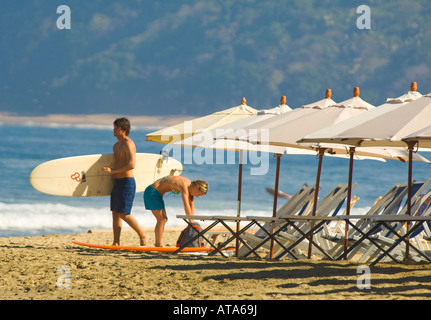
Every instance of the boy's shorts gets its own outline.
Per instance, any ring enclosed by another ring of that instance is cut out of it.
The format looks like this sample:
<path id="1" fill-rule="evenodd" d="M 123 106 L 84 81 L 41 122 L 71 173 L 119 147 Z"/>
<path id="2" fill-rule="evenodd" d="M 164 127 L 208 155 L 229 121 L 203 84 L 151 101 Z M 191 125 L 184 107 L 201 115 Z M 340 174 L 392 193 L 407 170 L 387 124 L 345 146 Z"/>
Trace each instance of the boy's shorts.
<path id="1" fill-rule="evenodd" d="M 111 200 L 110 204 L 111 210 L 115 212 L 120 213 L 130 214 L 132 208 L 136 190 L 136 185 L 135 180 L 132 176 L 127 178 L 115 179 L 113 188 L 111 194 Z"/>

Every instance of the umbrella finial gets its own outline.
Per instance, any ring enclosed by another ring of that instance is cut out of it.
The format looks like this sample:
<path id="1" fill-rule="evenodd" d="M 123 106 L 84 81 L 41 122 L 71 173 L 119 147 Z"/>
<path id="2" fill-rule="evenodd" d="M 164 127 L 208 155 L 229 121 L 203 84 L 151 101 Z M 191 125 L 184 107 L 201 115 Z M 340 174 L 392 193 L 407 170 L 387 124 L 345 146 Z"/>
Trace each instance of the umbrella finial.
<path id="1" fill-rule="evenodd" d="M 280 103 L 280 105 L 286 105 L 286 100 L 287 102 L 286 96 L 281 96 Z"/>
<path id="2" fill-rule="evenodd" d="M 360 92 L 359 87 L 355 87 L 353 90 L 353 96 L 355 97 L 359 97 Z"/>
<path id="3" fill-rule="evenodd" d="M 332 95 L 332 93 L 331 89 L 326 89 L 325 96 L 326 99 L 330 99 Z"/>
<path id="4" fill-rule="evenodd" d="M 244 96 L 241 101 L 241 104 L 244 105 L 246 104 L 246 99 Z"/>
<path id="5" fill-rule="evenodd" d="M 411 82 L 410 91 L 414 91 L 413 92 L 417 91 L 417 83 L 415 82 Z"/>

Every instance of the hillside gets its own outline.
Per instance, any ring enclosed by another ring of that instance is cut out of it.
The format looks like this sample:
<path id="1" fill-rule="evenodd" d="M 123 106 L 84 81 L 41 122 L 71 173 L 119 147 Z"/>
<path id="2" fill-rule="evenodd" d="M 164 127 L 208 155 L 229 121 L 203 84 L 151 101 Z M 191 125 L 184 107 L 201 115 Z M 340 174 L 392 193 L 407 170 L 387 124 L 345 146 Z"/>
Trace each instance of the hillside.
<path id="1" fill-rule="evenodd" d="M 70 0 L 62 1 L 71 8 L 71 30 L 60 30 L 56 27 L 58 2 L 46 0 L 1 0 L 0 5 L 0 67 L 0 112 L 13 112 L 30 115 L 57 113 L 122 113 L 140 115 L 180 114 L 203 115 L 239 104 L 244 95 L 247 99 L 247 104 L 258 109 L 276 106 L 281 95 L 287 95 L 287 104 L 294 107 L 321 99 L 326 88 L 332 88 L 334 101 L 342 101 L 351 97 L 353 87 L 359 86 L 364 100 L 376 105 L 383 103 L 387 97 L 399 96 L 407 91 L 411 81 L 417 81 L 422 94 L 431 92 L 431 14 L 428 0 L 368 1 L 364 2 L 339 0 L 330 1 L 304 0 L 287 1 L 233 0 L 214 1 L 208 0 L 175 1 L 145 0 Z M 355 12 L 360 3 L 368 5 L 371 11 L 371 29 L 358 29 L 356 23 L 361 14 Z"/>

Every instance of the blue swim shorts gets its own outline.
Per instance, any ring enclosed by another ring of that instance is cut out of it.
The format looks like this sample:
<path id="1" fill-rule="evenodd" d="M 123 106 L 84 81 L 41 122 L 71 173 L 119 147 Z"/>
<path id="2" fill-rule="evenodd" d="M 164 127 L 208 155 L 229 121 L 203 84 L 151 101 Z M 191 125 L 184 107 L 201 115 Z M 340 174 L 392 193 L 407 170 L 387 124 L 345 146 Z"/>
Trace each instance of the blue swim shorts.
<path id="1" fill-rule="evenodd" d="M 130 214 L 131 212 L 136 190 L 136 185 L 135 180 L 132 176 L 127 178 L 115 179 L 113 188 L 111 194 L 111 201 L 110 203 L 111 211 L 116 211 L 114 212 L 121 213 Z"/>
<path id="2" fill-rule="evenodd" d="M 157 190 L 151 186 L 148 186 L 145 191 L 143 196 L 144 200 L 145 208 L 148 210 L 161 210 L 165 208 L 165 204 L 164 203 L 162 194 Z"/>

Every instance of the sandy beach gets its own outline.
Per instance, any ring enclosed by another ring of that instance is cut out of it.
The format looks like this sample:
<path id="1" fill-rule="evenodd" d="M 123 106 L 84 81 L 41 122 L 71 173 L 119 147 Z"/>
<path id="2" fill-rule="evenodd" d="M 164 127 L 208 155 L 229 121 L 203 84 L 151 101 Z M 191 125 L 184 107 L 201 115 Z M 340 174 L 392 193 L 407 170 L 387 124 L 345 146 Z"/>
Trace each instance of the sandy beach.
<path id="1" fill-rule="evenodd" d="M 411 264 L 381 263 L 371 269 L 369 289 L 360 289 L 358 285 L 360 264 L 350 261 L 293 260 L 271 261 L 253 258 L 243 259 L 239 258 L 188 254 L 146 253 L 124 251 L 112 251 L 83 247 L 72 244 L 73 240 L 97 244 L 112 244 L 112 230 L 94 230 L 87 233 L 68 235 L 55 235 L 0 238 L 0 300 L 152 300 L 171 301 L 220 300 L 224 301 L 273 300 L 395 300 L 427 300 L 431 298 L 431 263 Z M 0 123 L 80 124 L 111 125 L 117 115 L 50 115 L 43 117 L 21 117 L 12 115 L 0 114 Z M 130 117 L 132 125 L 141 126 L 170 125 L 182 120 L 177 117 Z M 165 231 L 164 246 L 174 247 L 181 230 L 177 228 L 170 228 Z M 129 229 L 123 229 L 122 244 L 135 246 L 139 243 L 136 234 Z M 150 235 L 149 245 L 154 244 L 154 232 L 152 228 L 144 230 Z M 65 286 L 63 281 L 67 271 L 70 276 L 70 286 Z"/>
<path id="2" fill-rule="evenodd" d="M 358 289 L 358 264 L 350 261 L 287 260 L 275 261 L 229 257 L 183 254 L 144 253 L 95 249 L 74 245 L 71 240 L 100 244 L 110 244 L 112 240 L 111 230 L 105 230 L 71 235 L 48 235 L 44 236 L 0 238 L 0 271 L 2 275 L 0 282 L 0 299 L 5 300 L 130 300 L 257 300 L 318 299 L 343 300 L 356 299 L 366 300 L 385 299 L 417 299 L 422 300 L 431 298 L 431 264 L 401 264 L 383 263 L 371 268 L 371 278 L 370 289 Z M 165 246 L 174 246 L 181 229 L 171 228 L 165 231 L 164 242 Z M 137 238 L 135 233 L 129 229 L 123 229 L 122 245 L 137 245 Z M 65 270 L 70 273 L 70 288 L 65 285 Z M 144 229 L 150 237 L 150 245 L 154 240 L 154 233 L 152 229 Z"/>

